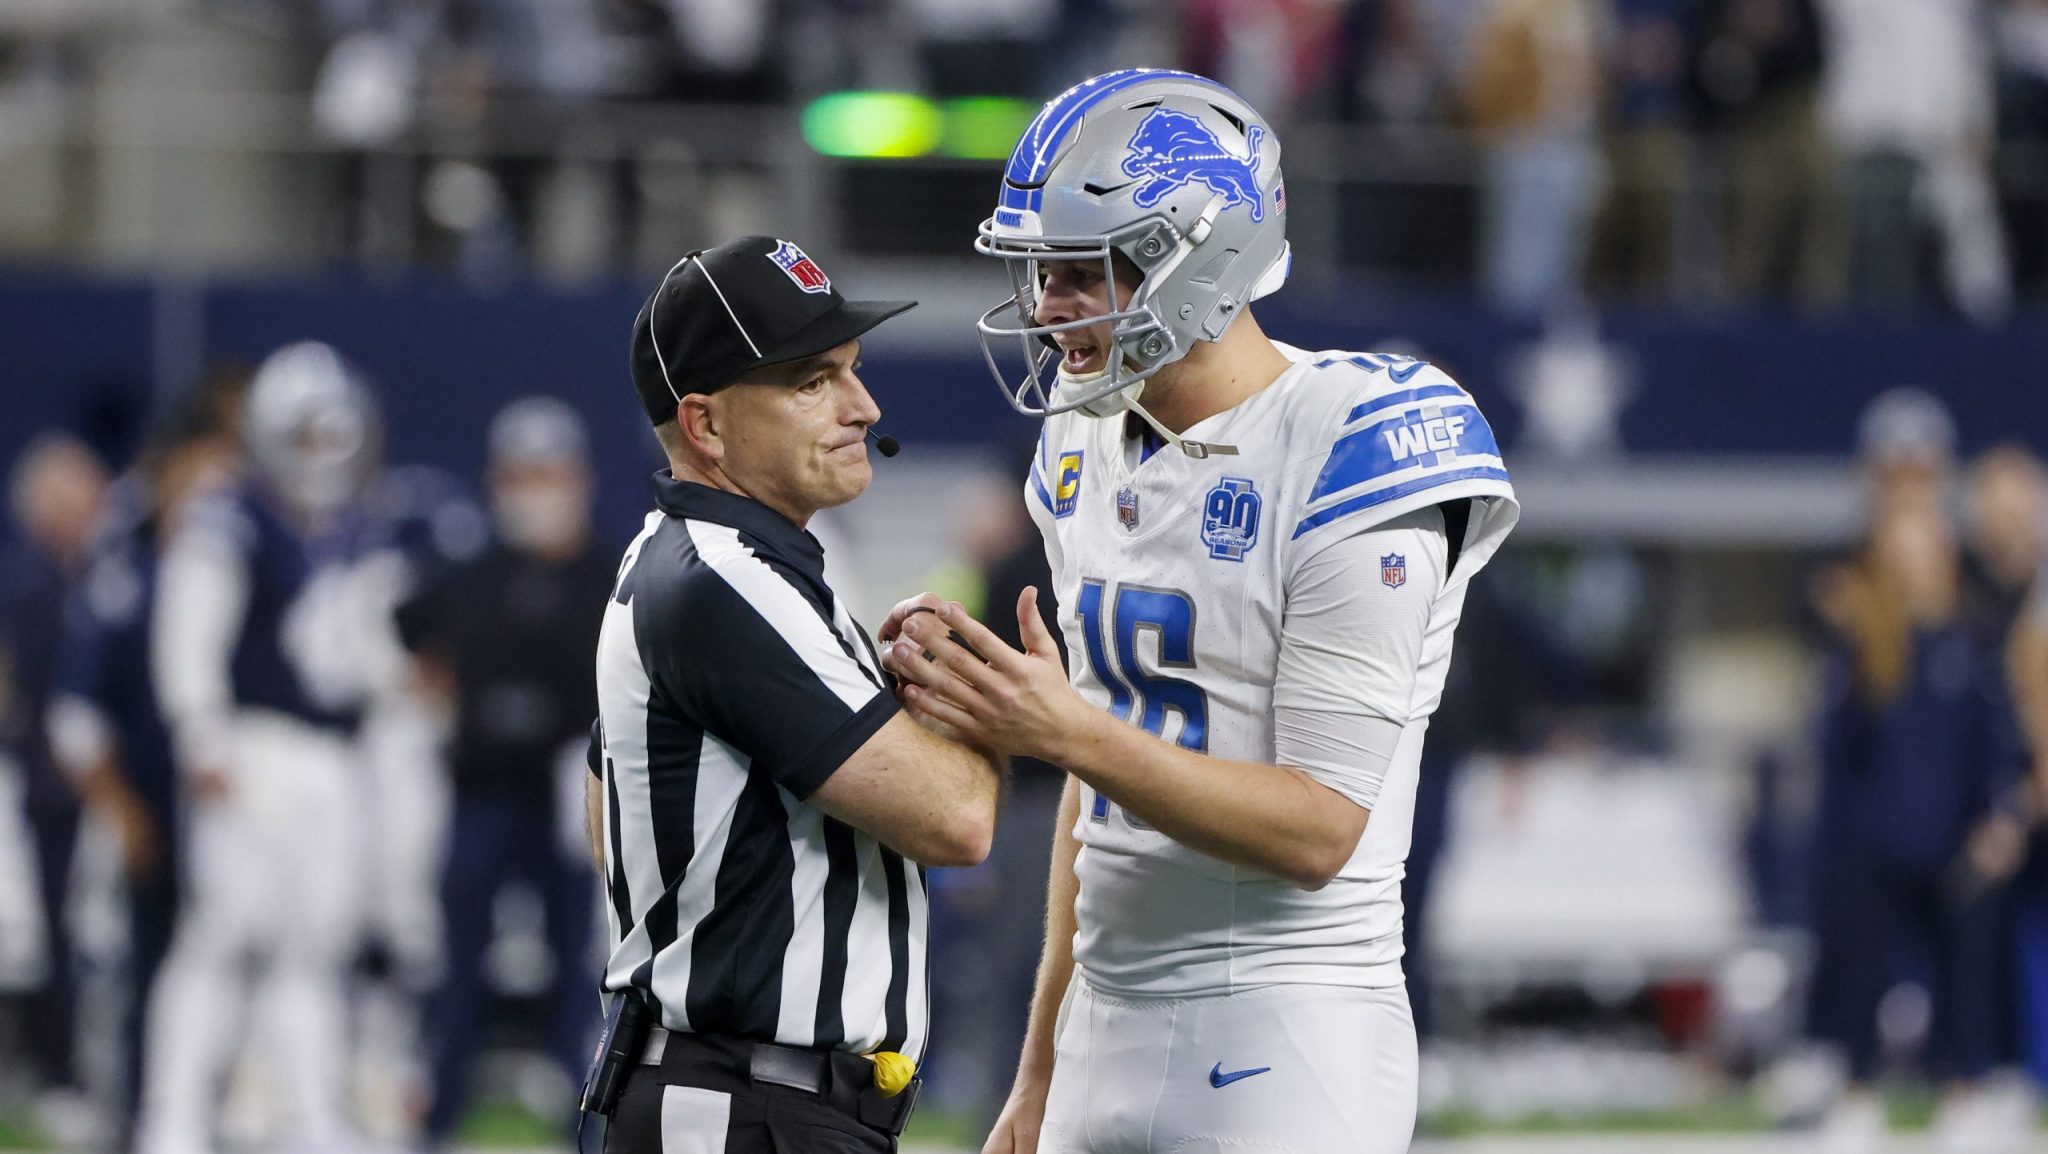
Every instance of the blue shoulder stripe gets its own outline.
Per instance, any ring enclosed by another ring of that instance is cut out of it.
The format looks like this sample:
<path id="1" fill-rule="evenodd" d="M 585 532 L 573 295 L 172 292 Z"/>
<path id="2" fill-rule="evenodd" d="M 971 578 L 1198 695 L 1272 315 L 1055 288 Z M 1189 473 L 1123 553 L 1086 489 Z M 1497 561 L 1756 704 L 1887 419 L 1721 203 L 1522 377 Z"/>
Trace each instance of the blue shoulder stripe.
<path id="1" fill-rule="evenodd" d="M 1446 405 L 1431 416 L 1420 412 L 1396 416 L 1356 430 L 1336 440 L 1307 500 L 1310 504 L 1390 474 L 1416 468 L 1431 469 L 1468 457 L 1500 458 L 1499 447 L 1489 425 L 1475 405 Z"/>
<path id="2" fill-rule="evenodd" d="M 1356 512 L 1402 498 L 1430 488 L 1459 481 L 1478 479 L 1510 480 L 1509 473 L 1505 469 L 1489 466 L 1480 466 L 1419 477 L 1403 483 L 1372 491 L 1340 502 L 1302 519 L 1291 536 L 1297 538 L 1318 527 Z"/>
<path id="3" fill-rule="evenodd" d="M 1384 395 L 1359 405 L 1352 409 L 1345 419 L 1347 425 L 1369 414 L 1392 407 L 1440 397 L 1464 397 L 1466 392 L 1457 385 L 1431 385 Z"/>

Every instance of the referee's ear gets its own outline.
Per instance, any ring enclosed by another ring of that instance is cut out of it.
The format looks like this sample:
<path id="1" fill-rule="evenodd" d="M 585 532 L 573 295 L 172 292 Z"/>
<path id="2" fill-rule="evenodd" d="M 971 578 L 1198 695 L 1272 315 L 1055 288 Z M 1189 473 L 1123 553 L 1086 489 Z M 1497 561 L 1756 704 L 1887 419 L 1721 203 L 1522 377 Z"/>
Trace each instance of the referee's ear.
<path id="1" fill-rule="evenodd" d="M 723 459 L 722 417 L 713 398 L 703 393 L 689 393 L 680 398 L 677 406 L 676 423 L 679 445 L 690 457 L 710 462 L 717 462 Z"/>

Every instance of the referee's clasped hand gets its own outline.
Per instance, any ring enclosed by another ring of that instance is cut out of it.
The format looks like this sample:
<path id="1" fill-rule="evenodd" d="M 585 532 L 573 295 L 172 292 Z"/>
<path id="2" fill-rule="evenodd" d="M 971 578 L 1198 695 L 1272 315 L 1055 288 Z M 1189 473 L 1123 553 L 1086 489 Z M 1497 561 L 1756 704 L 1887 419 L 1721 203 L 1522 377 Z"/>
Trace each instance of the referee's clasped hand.
<path id="1" fill-rule="evenodd" d="M 893 607 L 877 633 L 878 640 L 885 645 L 895 642 L 901 634 L 903 622 L 912 614 L 927 611 L 936 611 L 946 603 L 934 593 L 927 591 L 899 602 Z"/>
<path id="2" fill-rule="evenodd" d="M 1024 652 L 1013 649 L 956 603 L 944 601 L 930 612 L 907 611 L 898 624 L 900 635 L 890 648 L 890 668 L 903 682 L 899 693 L 905 708 L 918 718 L 939 724 L 973 746 L 1060 763 L 1070 745 L 1106 714 L 1089 706 L 1070 686 L 1057 648 L 1037 611 L 1037 588 L 1029 587 L 1019 596 L 1017 611 Z"/>

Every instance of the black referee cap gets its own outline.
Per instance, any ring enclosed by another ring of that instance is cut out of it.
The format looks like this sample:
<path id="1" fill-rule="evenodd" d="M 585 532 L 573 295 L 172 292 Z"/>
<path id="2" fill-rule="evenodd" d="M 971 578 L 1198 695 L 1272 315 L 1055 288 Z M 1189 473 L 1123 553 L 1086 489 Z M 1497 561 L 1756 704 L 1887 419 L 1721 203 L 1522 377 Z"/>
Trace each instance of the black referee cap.
<path id="1" fill-rule="evenodd" d="M 658 425 L 672 418 L 679 398 L 687 393 L 712 393 L 757 368 L 816 356 L 856 338 L 888 318 L 915 306 L 916 301 L 848 301 L 840 295 L 819 265 L 794 243 L 774 237 L 748 236 L 687 255 L 673 266 L 638 314 L 632 337 L 631 361 L 635 387 L 651 420 Z"/>

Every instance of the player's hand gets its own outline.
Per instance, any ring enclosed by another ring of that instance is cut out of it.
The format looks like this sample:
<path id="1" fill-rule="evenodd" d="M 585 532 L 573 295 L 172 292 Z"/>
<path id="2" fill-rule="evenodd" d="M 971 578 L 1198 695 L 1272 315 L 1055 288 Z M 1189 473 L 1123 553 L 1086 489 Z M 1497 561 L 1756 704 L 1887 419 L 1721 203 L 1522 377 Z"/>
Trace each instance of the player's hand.
<path id="1" fill-rule="evenodd" d="M 1060 763 L 1067 744 L 1107 715 L 1087 704 L 1070 686 L 1056 646 L 1038 614 L 1036 588 L 1026 588 L 1018 599 L 1017 614 L 1025 652 L 1014 650 L 955 603 L 946 603 L 934 612 L 908 614 L 900 627 L 903 634 L 891 649 L 905 707 L 921 719 L 928 718 L 946 726 L 980 748 Z M 965 646 L 950 639 L 956 630 Z"/>
<path id="2" fill-rule="evenodd" d="M 1994 814 L 1979 824 L 1966 841 L 1966 857 L 1970 869 L 1980 884 L 1998 884 L 2013 876 L 2024 862 L 2028 844 L 2027 830 L 2019 821 L 2002 814 Z"/>
<path id="3" fill-rule="evenodd" d="M 152 877 L 162 863 L 162 843 L 156 821 L 141 801 L 132 794 L 124 791 L 109 807 L 109 815 L 115 828 L 124 867 L 130 880 L 140 881 Z"/>
<path id="4" fill-rule="evenodd" d="M 934 593 L 927 591 L 899 602 L 893 607 L 877 633 L 878 640 L 886 646 L 897 640 L 901 633 L 903 623 L 911 614 L 920 610 L 938 610 L 945 602 Z"/>
<path id="5" fill-rule="evenodd" d="M 217 767 L 199 766 L 186 773 L 186 787 L 194 800 L 202 804 L 217 804 L 226 800 L 232 791 L 228 775 Z"/>
<path id="6" fill-rule="evenodd" d="M 982 1154 L 1033 1154 L 1037 1151 L 1047 1102 L 1046 1087 L 1041 1084 L 1029 1085 L 1020 1080 L 1013 1088 L 982 1148 Z"/>

